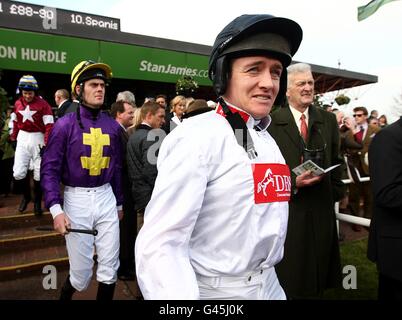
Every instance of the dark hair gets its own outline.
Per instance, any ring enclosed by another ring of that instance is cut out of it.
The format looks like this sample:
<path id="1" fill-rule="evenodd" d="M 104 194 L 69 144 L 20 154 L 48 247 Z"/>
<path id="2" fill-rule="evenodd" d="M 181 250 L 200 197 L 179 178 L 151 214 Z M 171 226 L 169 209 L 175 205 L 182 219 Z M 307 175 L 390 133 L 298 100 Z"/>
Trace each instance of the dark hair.
<path id="1" fill-rule="evenodd" d="M 163 98 L 167 103 L 167 96 L 163 94 L 158 94 L 155 99 L 156 100 L 159 98 Z"/>
<path id="2" fill-rule="evenodd" d="M 202 99 L 196 99 L 189 104 L 185 113 L 182 118 L 184 119 L 187 118 L 203 113 L 208 112 L 213 110 L 213 109 L 209 107 L 206 100 Z"/>
<path id="3" fill-rule="evenodd" d="M 387 118 L 385 114 L 381 115 L 378 119 L 379 121 L 381 117 L 382 118 L 386 121 L 385 122 L 386 126 L 388 123 Z"/>
<path id="4" fill-rule="evenodd" d="M 164 111 L 164 108 L 157 103 L 153 101 L 149 101 L 145 103 L 144 103 L 141 108 L 141 119 L 145 119 L 146 115 L 150 112 L 153 116 L 154 115 L 158 112 L 159 109 L 163 109 Z"/>
<path id="5" fill-rule="evenodd" d="M 118 112 L 121 113 L 123 113 L 125 111 L 124 102 L 120 100 L 116 102 L 114 102 L 111 106 L 110 115 L 114 118 L 116 118 Z"/>
<path id="6" fill-rule="evenodd" d="M 361 106 L 359 107 L 355 107 L 353 110 L 353 112 L 362 111 L 365 116 L 369 115 L 368 114 L 368 111 L 365 107 Z"/>

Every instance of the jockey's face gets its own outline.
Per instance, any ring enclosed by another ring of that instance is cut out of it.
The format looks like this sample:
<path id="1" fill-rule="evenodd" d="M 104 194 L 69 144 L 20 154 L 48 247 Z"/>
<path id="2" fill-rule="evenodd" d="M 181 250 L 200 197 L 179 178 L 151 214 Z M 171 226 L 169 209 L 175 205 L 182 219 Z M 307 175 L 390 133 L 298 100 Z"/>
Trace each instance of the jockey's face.
<path id="1" fill-rule="evenodd" d="M 28 91 L 22 90 L 22 95 L 24 100 L 28 103 L 32 102 L 34 98 L 35 94 L 34 91 Z"/>
<path id="2" fill-rule="evenodd" d="M 251 56 L 234 59 L 231 64 L 231 75 L 227 89 L 224 95 L 225 100 L 246 112 L 256 119 L 260 119 L 267 116 L 270 112 L 279 91 L 280 79 L 283 69 L 281 62 L 279 60 L 265 56 Z"/>

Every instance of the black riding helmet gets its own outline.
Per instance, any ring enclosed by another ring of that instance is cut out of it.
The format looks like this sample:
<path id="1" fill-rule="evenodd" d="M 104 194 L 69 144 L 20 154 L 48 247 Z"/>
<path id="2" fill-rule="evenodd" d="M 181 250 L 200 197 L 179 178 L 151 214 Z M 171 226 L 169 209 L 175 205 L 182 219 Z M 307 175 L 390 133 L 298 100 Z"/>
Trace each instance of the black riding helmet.
<path id="1" fill-rule="evenodd" d="M 297 23 L 289 19 L 277 17 L 265 14 L 258 15 L 243 15 L 236 18 L 223 29 L 217 36 L 212 49 L 209 62 L 209 76 L 212 81 L 215 92 L 219 96 L 225 94 L 229 76 L 229 62 L 231 58 L 262 54 L 268 54 L 282 62 L 284 69 L 280 81 L 280 89 L 274 104 L 281 105 L 286 94 L 287 78 L 286 68 L 290 65 L 293 56 L 299 48 L 302 38 L 302 29 Z"/>

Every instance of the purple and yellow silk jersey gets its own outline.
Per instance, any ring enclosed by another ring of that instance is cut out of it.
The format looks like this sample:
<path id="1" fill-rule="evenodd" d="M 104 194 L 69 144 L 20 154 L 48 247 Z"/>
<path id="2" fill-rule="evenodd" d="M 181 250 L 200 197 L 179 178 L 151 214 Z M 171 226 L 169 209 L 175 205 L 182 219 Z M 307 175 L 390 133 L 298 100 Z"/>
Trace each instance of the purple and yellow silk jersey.
<path id="1" fill-rule="evenodd" d="M 47 146 L 42 159 L 41 168 L 41 184 L 44 192 L 45 204 L 47 208 L 62 203 L 60 192 L 60 182 L 67 186 L 91 188 L 101 186 L 107 183 L 111 183 L 118 205 L 122 205 L 123 196 L 121 186 L 122 152 L 119 132 L 121 128 L 117 122 L 105 113 L 101 112 L 94 118 L 90 111 L 80 105 L 81 120 L 85 130 L 81 129 L 74 113 L 67 114 L 56 122 L 50 134 Z"/>

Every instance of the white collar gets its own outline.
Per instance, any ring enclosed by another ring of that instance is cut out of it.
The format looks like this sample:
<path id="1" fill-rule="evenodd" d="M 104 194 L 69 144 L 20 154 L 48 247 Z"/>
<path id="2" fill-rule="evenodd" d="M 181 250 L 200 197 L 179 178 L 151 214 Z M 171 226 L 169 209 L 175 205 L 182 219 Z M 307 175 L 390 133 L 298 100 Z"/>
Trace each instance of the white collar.
<path id="1" fill-rule="evenodd" d="M 58 106 L 59 108 L 64 102 L 68 101 L 68 99 L 64 99 L 63 102 L 62 100 Z"/>
<path id="2" fill-rule="evenodd" d="M 144 121 L 140 124 L 142 124 L 152 128 L 153 127 Z"/>
<path id="3" fill-rule="evenodd" d="M 122 128 L 127 132 L 127 129 L 118 121 L 117 121 Z"/>
<path id="4" fill-rule="evenodd" d="M 304 112 L 301 112 L 295 108 L 290 105 L 289 104 L 290 110 L 294 118 L 296 123 L 299 123 L 302 115 L 303 114 L 305 115 L 306 123 L 308 123 L 309 118 L 308 114 L 309 108 L 308 106 Z"/>
<path id="5" fill-rule="evenodd" d="M 368 126 L 368 123 L 366 122 L 362 124 L 357 124 L 356 122 L 356 125 L 360 130 L 362 126 L 363 128 L 363 130 L 367 130 Z"/>

